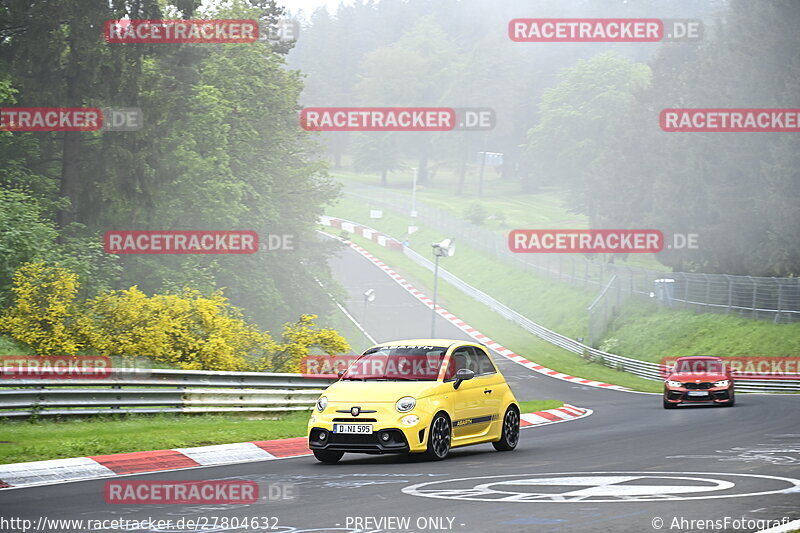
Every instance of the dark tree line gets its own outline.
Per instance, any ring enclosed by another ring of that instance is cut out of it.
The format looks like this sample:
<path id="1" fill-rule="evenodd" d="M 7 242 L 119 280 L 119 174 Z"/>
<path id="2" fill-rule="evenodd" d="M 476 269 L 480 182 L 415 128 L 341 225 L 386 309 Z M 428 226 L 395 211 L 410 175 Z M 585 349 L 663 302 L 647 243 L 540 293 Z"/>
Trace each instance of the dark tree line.
<path id="1" fill-rule="evenodd" d="M 11 273 L 22 262 L 41 258 L 65 264 L 81 274 L 86 291 L 137 286 L 146 291 L 180 290 L 186 285 L 208 293 L 220 287 L 259 323 L 272 327 L 322 306 L 314 276 L 326 277 L 325 256 L 313 233 L 318 214 L 338 193 L 317 156 L 318 147 L 298 125 L 297 100 L 302 89 L 301 75 L 285 66 L 288 43 L 208 44 L 108 44 L 101 35 L 104 21 L 117 19 L 208 18 L 259 19 L 263 24 L 275 23 L 283 11 L 271 0 L 241 0 L 212 12 L 199 13 L 200 0 L 45 0 L 39 1 L 11 0 L 0 5 L 0 106 L 31 107 L 140 107 L 144 115 L 144 128 L 127 132 L 0 132 L 0 219 L 7 223 L 0 231 L 0 249 L 8 254 L 0 264 L 0 294 L 6 299 Z M 249 229 L 259 233 L 294 234 L 297 249 L 235 256 L 107 256 L 101 249 L 103 231 L 117 229 Z"/>

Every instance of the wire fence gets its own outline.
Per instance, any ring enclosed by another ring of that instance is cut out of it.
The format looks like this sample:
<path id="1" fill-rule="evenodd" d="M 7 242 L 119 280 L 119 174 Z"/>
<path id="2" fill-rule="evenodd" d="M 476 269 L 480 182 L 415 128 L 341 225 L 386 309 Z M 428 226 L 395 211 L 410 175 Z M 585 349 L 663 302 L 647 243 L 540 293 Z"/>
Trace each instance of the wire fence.
<path id="1" fill-rule="evenodd" d="M 514 264 L 539 276 L 543 276 L 600 293 L 614 280 L 609 290 L 605 291 L 609 296 L 632 296 L 657 303 L 668 308 L 731 314 L 781 323 L 800 321 L 800 278 L 759 277 L 696 273 L 668 272 L 603 262 L 575 254 L 520 254 L 509 251 L 505 236 L 452 215 L 442 210 L 420 202 L 415 202 L 416 220 L 473 248 L 501 260 Z M 346 190 L 345 195 L 363 202 L 373 207 L 379 207 L 404 215 L 410 215 L 413 201 L 409 196 L 364 185 L 355 190 Z M 601 324 L 608 325 L 611 315 L 606 312 L 614 306 L 601 302 L 589 309 L 590 321 L 596 323 L 594 334 L 602 329 Z"/>
<path id="2" fill-rule="evenodd" d="M 594 301 L 587 307 L 588 315 L 588 334 L 587 343 L 591 346 L 596 346 L 599 341 L 608 329 L 609 325 L 618 314 L 624 301 L 631 294 L 622 289 L 622 284 L 617 276 L 613 275 L 606 286 L 602 289 L 600 293 Z"/>

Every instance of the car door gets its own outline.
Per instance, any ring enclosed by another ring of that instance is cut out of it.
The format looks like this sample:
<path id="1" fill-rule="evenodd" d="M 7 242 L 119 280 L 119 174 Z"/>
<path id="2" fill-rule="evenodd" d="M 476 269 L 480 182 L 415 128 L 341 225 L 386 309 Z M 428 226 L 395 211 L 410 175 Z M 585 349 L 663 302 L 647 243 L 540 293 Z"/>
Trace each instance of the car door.
<path id="1" fill-rule="evenodd" d="M 471 346 L 460 346 L 453 351 L 450 360 L 451 368 L 447 370 L 446 376 L 454 376 L 458 370 L 466 368 L 476 373 L 475 378 L 461 382 L 458 389 L 454 391 L 454 404 L 453 437 L 454 441 L 465 440 L 483 435 L 487 433 L 493 420 L 490 399 L 494 382 L 490 373 L 479 374 L 478 371 L 483 370 L 480 356 L 477 349 Z M 447 381 L 454 381 L 453 377 Z"/>
<path id="2" fill-rule="evenodd" d="M 486 350 L 480 347 L 472 347 L 475 353 L 475 368 L 476 378 L 483 388 L 483 400 L 487 413 L 491 416 L 492 421 L 501 419 L 504 413 L 501 412 L 503 399 L 507 385 L 504 378 L 497 371 L 491 358 Z"/>

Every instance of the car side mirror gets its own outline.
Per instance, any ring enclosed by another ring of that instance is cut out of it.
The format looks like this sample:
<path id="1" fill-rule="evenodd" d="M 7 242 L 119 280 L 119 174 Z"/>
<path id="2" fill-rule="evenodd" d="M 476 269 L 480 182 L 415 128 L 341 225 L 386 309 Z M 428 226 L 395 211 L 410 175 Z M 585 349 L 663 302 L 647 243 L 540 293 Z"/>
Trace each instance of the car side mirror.
<path id="1" fill-rule="evenodd" d="M 341 379 L 345 373 L 345 370 L 339 370 L 337 373 L 338 378 Z"/>
<path id="2" fill-rule="evenodd" d="M 461 382 L 472 379 L 475 375 L 474 371 L 467 369 L 459 369 L 456 373 L 456 379 L 454 383 L 454 389 L 458 389 L 461 383 Z"/>

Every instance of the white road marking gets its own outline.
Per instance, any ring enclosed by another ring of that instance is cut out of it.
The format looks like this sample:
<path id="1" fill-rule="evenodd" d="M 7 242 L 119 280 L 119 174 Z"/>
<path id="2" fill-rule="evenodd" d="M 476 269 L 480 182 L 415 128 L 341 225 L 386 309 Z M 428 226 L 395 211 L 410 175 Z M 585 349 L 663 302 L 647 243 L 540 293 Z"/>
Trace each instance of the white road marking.
<path id="1" fill-rule="evenodd" d="M 800 492 L 800 480 L 769 475 L 684 472 L 589 472 L 581 473 L 562 473 L 501 475 L 433 481 L 405 487 L 401 492 L 411 495 L 432 498 L 477 501 L 485 501 L 557 503 L 601 503 L 669 501 L 728 498 L 773 494 Z M 764 485 L 763 489 L 753 492 L 751 486 L 754 479 Z M 701 493 L 718 493 L 714 494 L 695 495 Z M 732 492 L 738 488 L 741 492 Z"/>

